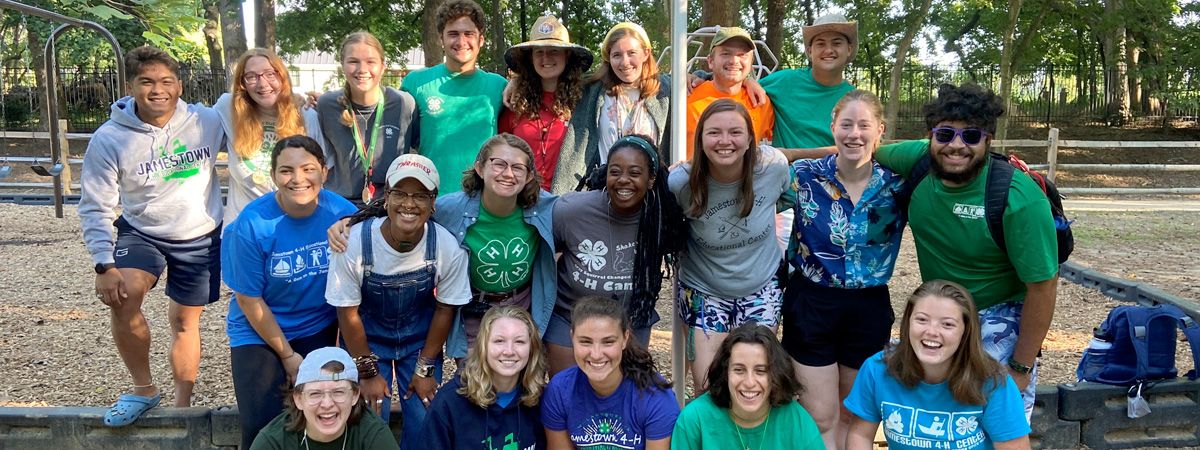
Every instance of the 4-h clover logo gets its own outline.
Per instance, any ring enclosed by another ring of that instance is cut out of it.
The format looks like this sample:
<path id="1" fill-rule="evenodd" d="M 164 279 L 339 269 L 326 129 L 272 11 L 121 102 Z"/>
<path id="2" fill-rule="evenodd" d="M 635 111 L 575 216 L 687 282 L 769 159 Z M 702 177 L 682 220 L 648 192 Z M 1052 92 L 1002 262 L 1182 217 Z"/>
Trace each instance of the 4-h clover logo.
<path id="1" fill-rule="evenodd" d="M 974 433 L 978 426 L 977 418 L 974 416 L 959 417 L 955 422 L 955 431 L 957 435 L 962 436 Z"/>
<path id="2" fill-rule="evenodd" d="M 578 246 L 579 252 L 576 257 L 587 267 L 592 271 L 598 271 L 604 268 L 607 263 L 605 256 L 609 250 L 606 244 L 602 241 L 597 240 L 593 242 L 589 239 L 584 239 Z"/>
<path id="3" fill-rule="evenodd" d="M 529 244 L 523 239 L 515 236 L 506 243 L 496 240 L 489 241 L 478 253 L 478 257 L 481 263 L 476 272 L 485 282 L 498 285 L 505 289 L 512 287 L 527 274 L 533 257 Z"/>

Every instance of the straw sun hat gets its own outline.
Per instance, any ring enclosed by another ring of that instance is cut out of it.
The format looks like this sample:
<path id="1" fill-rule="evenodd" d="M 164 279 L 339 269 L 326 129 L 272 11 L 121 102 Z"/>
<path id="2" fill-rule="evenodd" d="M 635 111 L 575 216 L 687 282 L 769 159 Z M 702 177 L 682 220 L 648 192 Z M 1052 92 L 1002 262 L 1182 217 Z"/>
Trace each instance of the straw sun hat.
<path id="1" fill-rule="evenodd" d="M 504 54 L 505 62 L 510 69 L 515 69 L 518 57 L 518 52 L 525 52 L 540 47 L 548 47 L 561 48 L 573 52 L 581 63 L 585 71 L 592 66 L 594 57 L 591 51 L 584 47 L 570 42 L 568 31 L 555 16 L 540 16 L 532 27 L 529 40 L 525 42 L 511 46 Z"/>

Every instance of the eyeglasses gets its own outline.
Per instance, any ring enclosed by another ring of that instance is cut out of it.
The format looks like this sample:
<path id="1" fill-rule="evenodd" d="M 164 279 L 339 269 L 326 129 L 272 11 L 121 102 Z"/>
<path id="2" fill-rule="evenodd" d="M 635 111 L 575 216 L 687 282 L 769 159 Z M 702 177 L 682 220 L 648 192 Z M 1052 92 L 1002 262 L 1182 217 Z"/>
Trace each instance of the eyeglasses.
<path id="1" fill-rule="evenodd" d="M 969 145 L 976 145 L 980 143 L 984 137 L 989 135 L 989 133 L 979 128 L 958 128 L 942 126 L 932 128 L 931 133 L 934 140 L 940 144 L 950 144 L 957 137 L 961 138 L 964 144 Z"/>
<path id="2" fill-rule="evenodd" d="M 319 405 L 328 397 L 334 404 L 344 404 L 348 402 L 352 393 L 352 389 L 344 388 L 345 389 L 323 390 L 307 390 L 302 393 L 302 397 L 307 406 L 315 406 Z"/>
<path id="3" fill-rule="evenodd" d="M 242 80 L 246 85 L 257 85 L 260 81 L 271 82 L 276 81 L 278 75 L 275 70 L 269 70 L 259 73 L 247 72 L 243 75 Z"/>
<path id="4" fill-rule="evenodd" d="M 489 166 L 494 173 L 501 174 L 506 170 L 511 168 L 514 176 L 519 177 L 523 177 L 529 174 L 529 168 L 527 165 L 519 163 L 511 163 L 501 158 L 489 158 L 488 161 Z"/>
<path id="5" fill-rule="evenodd" d="M 396 189 L 391 189 L 387 191 L 387 202 L 395 204 L 402 204 L 406 201 L 410 201 L 419 206 L 427 206 L 433 203 L 433 201 L 436 196 L 434 194 L 420 193 L 412 193 L 406 192 Z"/>

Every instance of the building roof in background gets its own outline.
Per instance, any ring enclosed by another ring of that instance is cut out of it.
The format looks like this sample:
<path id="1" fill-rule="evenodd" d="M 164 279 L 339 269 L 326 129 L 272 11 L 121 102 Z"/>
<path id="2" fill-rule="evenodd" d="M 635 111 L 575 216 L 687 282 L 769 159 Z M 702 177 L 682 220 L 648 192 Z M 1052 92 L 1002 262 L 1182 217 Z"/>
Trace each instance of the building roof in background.
<path id="1" fill-rule="evenodd" d="M 334 54 L 314 50 L 310 50 L 291 57 L 285 58 L 285 62 L 289 65 L 302 66 L 337 66 L 339 62 Z M 391 61 L 390 67 L 394 69 L 404 69 L 408 66 L 416 68 L 424 65 L 425 56 L 422 49 L 418 48 L 414 48 L 404 52 L 403 57 L 404 62 L 403 64 L 398 61 Z"/>

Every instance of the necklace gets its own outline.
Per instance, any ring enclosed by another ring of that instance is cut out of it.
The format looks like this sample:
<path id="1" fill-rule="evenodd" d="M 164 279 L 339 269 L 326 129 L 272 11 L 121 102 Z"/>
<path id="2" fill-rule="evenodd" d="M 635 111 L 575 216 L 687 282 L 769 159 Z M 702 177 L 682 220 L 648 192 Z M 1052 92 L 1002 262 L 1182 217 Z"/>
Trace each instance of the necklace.
<path id="1" fill-rule="evenodd" d="M 739 444 L 746 450 L 751 450 L 751 446 L 747 444 L 743 437 L 741 432 L 741 428 L 733 417 L 731 410 L 730 415 L 731 422 L 734 426 L 736 432 L 739 440 Z M 770 413 L 769 410 L 766 418 L 762 425 L 764 427 L 769 423 Z M 764 433 L 759 443 L 758 448 L 761 449 L 762 445 L 765 440 L 765 428 Z"/>
<path id="2" fill-rule="evenodd" d="M 346 446 L 346 443 L 348 439 L 348 430 L 343 428 L 342 439 L 343 441 L 342 446 L 342 450 L 345 450 Z M 307 430 L 305 430 L 303 436 L 303 441 L 305 449 L 308 450 L 310 449 L 307 434 Z"/>
<path id="3" fill-rule="evenodd" d="M 406 253 L 412 250 L 417 245 L 413 242 L 401 240 L 397 237 L 393 236 L 390 227 L 392 225 L 389 220 L 385 220 L 381 225 L 380 231 L 386 243 L 401 253 Z"/>

